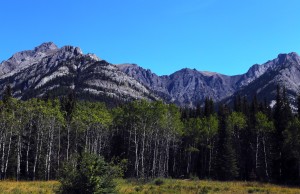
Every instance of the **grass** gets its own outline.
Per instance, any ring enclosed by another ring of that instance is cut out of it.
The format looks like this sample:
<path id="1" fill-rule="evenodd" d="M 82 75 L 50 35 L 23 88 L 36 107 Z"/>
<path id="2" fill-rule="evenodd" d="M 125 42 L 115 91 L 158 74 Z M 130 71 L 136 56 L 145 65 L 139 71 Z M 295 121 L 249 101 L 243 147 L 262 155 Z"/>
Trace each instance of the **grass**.
<path id="1" fill-rule="evenodd" d="M 0 193 L 3 194 L 53 194 L 58 187 L 60 182 L 54 181 L 9 181 L 0 181 Z"/>
<path id="2" fill-rule="evenodd" d="M 254 182 L 227 182 L 196 180 L 189 180 L 167 179 L 156 179 L 151 182 L 142 184 L 136 181 L 123 179 L 117 179 L 117 188 L 120 193 L 129 194 L 136 194 L 140 193 L 145 194 L 161 194 L 165 193 L 174 194 L 197 194 L 218 193 L 222 194 L 231 193 L 241 194 L 248 193 L 256 193 L 260 194 L 267 193 L 273 194 L 273 193 L 300 194 L 300 188 L 294 188 L 275 185 L 271 184 L 267 184 Z M 55 193 L 55 191 L 59 186 L 59 182 L 55 181 L 36 181 L 30 182 L 22 181 L 18 182 L 14 181 L 0 181 L 0 193 L 3 194 L 42 194 L 40 193 L 50 194 Z"/>
<path id="3" fill-rule="evenodd" d="M 197 194 L 218 193 L 222 194 L 227 193 L 237 194 L 252 193 L 271 193 L 269 194 L 278 193 L 295 194 L 300 193 L 300 188 L 294 188 L 254 182 L 227 182 L 195 180 L 185 180 L 167 179 L 163 179 L 163 183 L 158 184 L 154 181 L 144 184 L 139 183 L 135 181 L 120 179 L 117 181 L 118 185 L 117 187 L 120 193 L 129 194 L 141 193 L 146 194 L 157 194 L 161 193 L 178 194 Z"/>

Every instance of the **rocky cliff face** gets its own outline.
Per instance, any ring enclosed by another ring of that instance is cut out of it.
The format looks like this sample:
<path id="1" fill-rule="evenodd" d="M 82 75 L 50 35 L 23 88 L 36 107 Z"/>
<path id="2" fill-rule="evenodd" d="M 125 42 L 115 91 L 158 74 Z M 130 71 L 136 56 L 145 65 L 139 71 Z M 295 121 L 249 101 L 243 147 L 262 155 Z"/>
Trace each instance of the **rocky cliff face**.
<path id="1" fill-rule="evenodd" d="M 65 95 L 70 90 L 74 90 L 80 98 L 96 99 L 105 98 L 112 98 L 124 101 L 134 99 L 145 99 L 149 100 L 160 99 L 147 88 L 133 78 L 128 76 L 113 65 L 99 58 L 92 54 L 83 54 L 80 48 L 71 46 L 65 46 L 59 49 L 54 43 L 50 42 L 41 45 L 32 50 L 25 51 L 14 54 L 11 58 L 1 63 L 0 68 L 0 91 L 3 91 L 5 85 L 9 84 L 13 89 L 15 97 L 24 99 L 34 97 L 41 97 L 49 93 L 56 95 Z"/>

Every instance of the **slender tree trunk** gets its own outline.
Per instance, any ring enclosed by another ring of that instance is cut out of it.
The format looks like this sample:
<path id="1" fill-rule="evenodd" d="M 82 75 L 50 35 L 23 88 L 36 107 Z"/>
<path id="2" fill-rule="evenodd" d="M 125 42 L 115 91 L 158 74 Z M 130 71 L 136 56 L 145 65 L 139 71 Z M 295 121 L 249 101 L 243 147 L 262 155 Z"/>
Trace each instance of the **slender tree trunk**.
<path id="1" fill-rule="evenodd" d="M 168 163 L 169 165 L 169 148 L 170 150 L 169 145 L 169 140 L 167 140 L 166 150 L 166 154 L 165 167 L 165 175 L 168 175 L 169 171 L 169 167 L 168 169 L 169 166 Z"/>
<path id="2" fill-rule="evenodd" d="M 176 150 L 175 141 L 174 138 L 172 144 L 173 142 L 173 163 L 172 170 L 173 174 L 175 174 L 176 162 Z"/>
<path id="3" fill-rule="evenodd" d="M 28 145 L 27 143 L 26 158 L 26 174 L 28 180 L 29 177 L 29 154 L 30 146 L 31 134 L 32 126 L 30 126 L 29 136 Z"/>
<path id="4" fill-rule="evenodd" d="M 50 135 L 49 150 L 48 159 L 47 174 L 47 180 L 50 180 L 50 176 L 51 164 L 52 161 L 51 160 L 52 151 L 53 141 L 55 122 L 56 121 L 52 120 L 52 125 L 51 123 L 52 127 L 51 125 Z"/>
<path id="5" fill-rule="evenodd" d="M 17 151 L 17 177 L 16 175 L 17 182 L 20 178 L 20 173 L 21 157 L 21 134 L 18 135 Z"/>
<path id="6" fill-rule="evenodd" d="M 134 140 L 135 146 L 135 165 L 136 177 L 139 177 L 139 164 L 138 149 L 137 134 L 137 129 L 135 128 Z"/>
<path id="7" fill-rule="evenodd" d="M 49 148 L 50 134 L 50 130 L 48 130 L 48 141 L 46 145 L 48 145 L 47 148 L 47 150 L 45 158 L 45 162 L 44 175 L 44 180 L 47 180 L 47 176 L 48 162 Z"/>
<path id="8" fill-rule="evenodd" d="M 268 165 L 266 151 L 265 141 L 265 137 L 263 135 L 263 147 L 264 153 L 265 167 L 265 172 L 268 182 L 269 180 Z"/>
<path id="9" fill-rule="evenodd" d="M 155 177 L 156 170 L 154 169 L 156 169 L 156 165 L 157 151 L 157 144 L 158 134 L 158 130 L 156 130 L 155 138 L 154 143 L 154 151 L 153 155 L 152 170 L 152 176 Z"/>
<path id="10" fill-rule="evenodd" d="M 8 166 L 8 164 L 10 153 L 11 148 L 12 136 L 12 130 L 11 128 L 9 142 L 7 154 L 5 166 L 4 175 L 4 180 L 6 178 L 6 174 Z"/>
<path id="11" fill-rule="evenodd" d="M 3 135 L 2 144 L 2 150 L 1 165 L 1 179 L 5 178 L 4 177 L 5 160 L 5 155 L 6 141 L 7 134 L 6 131 L 4 137 Z"/>
<path id="12" fill-rule="evenodd" d="M 257 173 L 258 165 L 258 156 L 259 142 L 259 135 L 257 131 L 256 138 L 256 146 L 255 161 L 255 167 Z"/>
<path id="13" fill-rule="evenodd" d="M 141 156 L 141 164 L 142 170 L 141 175 L 144 179 L 145 174 L 144 159 L 145 144 L 145 136 L 146 136 L 145 132 L 146 134 L 145 130 L 146 126 L 144 126 L 143 133 L 142 145 Z"/>
<path id="14" fill-rule="evenodd" d="M 62 128 L 58 127 L 58 148 L 57 159 L 57 163 L 58 167 L 57 165 L 58 172 L 59 174 L 60 170 L 60 157 L 61 143 L 61 129 Z"/>
<path id="15" fill-rule="evenodd" d="M 38 142 L 42 141 L 40 139 L 40 132 L 38 132 L 37 137 L 36 152 L 34 161 L 33 170 L 33 180 L 35 180 L 36 170 L 37 163 L 39 152 L 39 145 L 40 143 Z"/>
<path id="16" fill-rule="evenodd" d="M 188 158 L 187 169 L 186 171 L 188 176 L 190 172 L 191 155 L 191 153 L 189 150 L 188 154 Z"/>

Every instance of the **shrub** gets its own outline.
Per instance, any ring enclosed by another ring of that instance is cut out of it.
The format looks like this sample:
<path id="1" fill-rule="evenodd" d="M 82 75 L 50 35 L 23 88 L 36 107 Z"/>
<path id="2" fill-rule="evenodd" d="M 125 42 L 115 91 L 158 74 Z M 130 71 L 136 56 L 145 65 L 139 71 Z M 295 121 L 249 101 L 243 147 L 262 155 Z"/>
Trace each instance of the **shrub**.
<path id="1" fill-rule="evenodd" d="M 163 183 L 164 185 L 164 180 L 161 178 L 157 178 L 154 180 L 154 184 L 158 186 L 162 185 Z"/>
<path id="2" fill-rule="evenodd" d="M 98 157 L 95 155 L 85 153 L 80 156 L 72 159 L 64 165 L 64 168 L 61 174 L 60 183 L 61 181 L 61 186 L 58 193 L 67 194 L 76 194 L 74 193 L 89 194 L 112 193 L 116 193 L 115 189 L 115 185 L 113 181 L 118 170 L 114 167 L 106 163 L 103 158 Z"/>

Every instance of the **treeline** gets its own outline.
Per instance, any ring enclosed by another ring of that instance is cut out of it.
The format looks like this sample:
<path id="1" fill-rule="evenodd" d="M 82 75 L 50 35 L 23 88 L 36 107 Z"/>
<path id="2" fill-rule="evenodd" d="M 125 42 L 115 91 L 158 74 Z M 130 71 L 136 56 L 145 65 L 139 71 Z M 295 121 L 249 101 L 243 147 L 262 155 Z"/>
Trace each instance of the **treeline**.
<path id="1" fill-rule="evenodd" d="M 292 113 L 285 89 L 278 87 L 277 92 L 276 103 L 272 109 L 266 102 L 258 102 L 255 95 L 250 103 L 245 97 L 236 96 L 233 109 L 226 105 L 219 105 L 216 112 L 214 101 L 206 98 L 204 106 L 193 109 L 180 109 L 174 105 L 161 102 L 134 101 L 111 109 L 106 108 L 104 104 L 97 102 L 76 101 L 75 95 L 71 93 L 67 96 L 60 99 L 32 99 L 25 101 L 20 101 L 11 97 L 9 87 L 4 93 L 0 106 L 0 179 L 33 180 L 43 180 L 58 179 L 63 165 L 73 157 L 85 152 L 96 154 L 103 157 L 109 162 L 126 164 L 125 177 L 133 177 L 141 179 L 149 179 L 157 177 L 189 178 L 196 177 L 208 179 L 231 180 L 251 180 L 286 183 L 300 183 L 300 115 Z"/>

